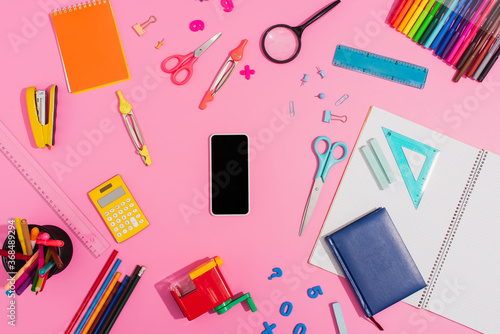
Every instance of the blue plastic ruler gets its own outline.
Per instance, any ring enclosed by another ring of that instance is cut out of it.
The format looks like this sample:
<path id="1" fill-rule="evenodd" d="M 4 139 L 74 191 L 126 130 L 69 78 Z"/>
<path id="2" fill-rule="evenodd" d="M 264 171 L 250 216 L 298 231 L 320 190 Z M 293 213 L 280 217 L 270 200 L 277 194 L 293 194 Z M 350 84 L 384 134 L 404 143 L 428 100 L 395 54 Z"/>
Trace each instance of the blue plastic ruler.
<path id="1" fill-rule="evenodd" d="M 337 45 L 333 61 L 333 65 L 384 79 L 417 88 L 423 89 L 427 78 L 428 69 L 424 67 L 365 51 L 342 45 Z"/>
<path id="2" fill-rule="evenodd" d="M 103 253 L 110 245 L 106 240 L 85 216 L 58 186 L 0 121 L 0 151 L 42 198 L 62 221 L 94 256 L 97 257 Z"/>

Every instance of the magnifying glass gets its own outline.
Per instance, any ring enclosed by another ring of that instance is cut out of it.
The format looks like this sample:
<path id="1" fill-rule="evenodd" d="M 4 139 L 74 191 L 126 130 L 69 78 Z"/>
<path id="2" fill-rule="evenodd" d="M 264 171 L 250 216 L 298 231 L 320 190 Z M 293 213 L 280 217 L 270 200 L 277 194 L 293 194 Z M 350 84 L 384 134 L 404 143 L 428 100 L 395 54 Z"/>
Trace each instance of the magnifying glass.
<path id="1" fill-rule="evenodd" d="M 336 0 L 318 12 L 306 22 L 299 26 L 294 27 L 284 24 L 277 24 L 267 29 L 262 38 L 261 43 L 262 49 L 266 57 L 270 60 L 276 63 L 286 63 L 291 61 L 296 58 L 300 51 L 301 47 L 301 36 L 305 28 L 335 7 L 336 5 L 340 3 L 340 0 Z"/>

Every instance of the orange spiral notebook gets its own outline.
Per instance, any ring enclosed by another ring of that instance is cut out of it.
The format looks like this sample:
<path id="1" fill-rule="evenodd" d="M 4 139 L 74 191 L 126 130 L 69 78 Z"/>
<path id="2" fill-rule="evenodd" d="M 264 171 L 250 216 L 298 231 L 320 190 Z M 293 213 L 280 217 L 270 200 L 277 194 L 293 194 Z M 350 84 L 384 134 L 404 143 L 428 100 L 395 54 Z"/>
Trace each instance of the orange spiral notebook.
<path id="1" fill-rule="evenodd" d="M 110 2 L 109 0 L 95 0 L 56 10 L 50 13 L 65 73 L 68 90 L 73 93 L 79 93 L 130 79 L 128 68 Z"/>

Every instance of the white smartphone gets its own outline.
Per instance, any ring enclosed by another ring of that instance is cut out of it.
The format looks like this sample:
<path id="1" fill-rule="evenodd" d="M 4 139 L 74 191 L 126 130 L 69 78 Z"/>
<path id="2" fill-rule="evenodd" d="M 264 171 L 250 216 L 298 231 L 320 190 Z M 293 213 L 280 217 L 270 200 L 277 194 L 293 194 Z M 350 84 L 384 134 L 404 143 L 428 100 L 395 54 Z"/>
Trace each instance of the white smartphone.
<path id="1" fill-rule="evenodd" d="M 210 210 L 212 215 L 246 215 L 250 212 L 249 181 L 249 137 L 245 134 L 213 134 L 210 138 Z"/>

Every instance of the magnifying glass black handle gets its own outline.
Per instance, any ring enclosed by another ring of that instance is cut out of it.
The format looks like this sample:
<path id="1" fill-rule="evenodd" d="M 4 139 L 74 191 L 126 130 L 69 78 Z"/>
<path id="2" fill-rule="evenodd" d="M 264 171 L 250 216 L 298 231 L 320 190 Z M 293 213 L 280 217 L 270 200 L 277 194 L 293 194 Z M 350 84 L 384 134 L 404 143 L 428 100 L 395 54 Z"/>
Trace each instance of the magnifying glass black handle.
<path id="1" fill-rule="evenodd" d="M 339 1 L 341 0 L 337 0 L 328 5 L 318 12 L 306 22 L 303 24 L 299 26 L 295 27 L 296 31 L 301 31 L 298 33 L 300 37 L 303 30 L 322 16 L 328 12 L 341 2 Z"/>

